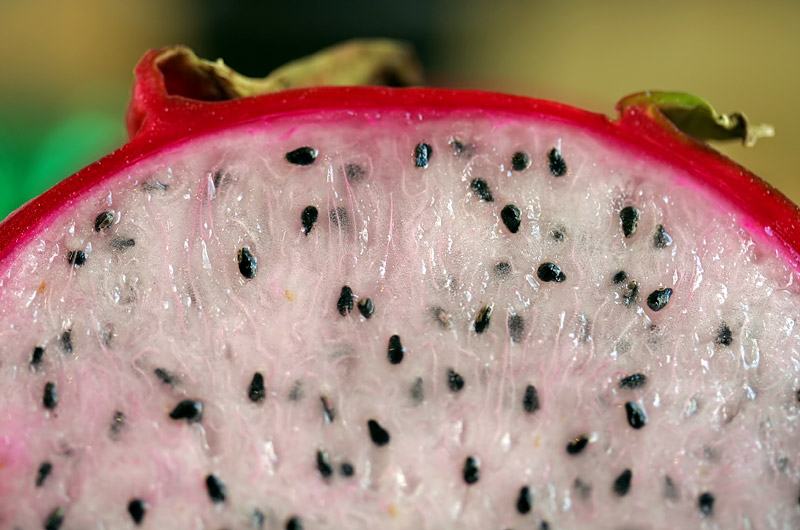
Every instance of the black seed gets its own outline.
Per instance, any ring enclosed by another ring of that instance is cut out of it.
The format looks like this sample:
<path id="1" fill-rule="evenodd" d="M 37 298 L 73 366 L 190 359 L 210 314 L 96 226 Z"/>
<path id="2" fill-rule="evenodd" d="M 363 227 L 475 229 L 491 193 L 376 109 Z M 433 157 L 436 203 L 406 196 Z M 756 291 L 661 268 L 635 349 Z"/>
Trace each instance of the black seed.
<path id="1" fill-rule="evenodd" d="M 733 338 L 731 329 L 726 325 L 728 324 L 723 323 L 718 330 L 716 339 L 715 343 L 725 346 L 729 346 L 732 342 Z"/>
<path id="2" fill-rule="evenodd" d="M 51 382 L 46 382 L 44 387 L 43 400 L 43 404 L 45 408 L 51 410 L 57 407 L 58 401 L 58 396 L 55 383 Z"/>
<path id="3" fill-rule="evenodd" d="M 666 233 L 663 225 L 659 224 L 656 228 L 656 230 L 653 236 L 653 243 L 656 248 L 665 248 L 671 245 L 673 241 L 671 237 Z"/>
<path id="4" fill-rule="evenodd" d="M 524 410 L 528 413 L 533 413 L 540 409 L 540 403 L 537 389 L 532 385 L 527 385 L 524 394 L 522 402 Z"/>
<path id="5" fill-rule="evenodd" d="M 623 270 L 619 270 L 612 278 L 612 280 L 614 284 L 620 284 L 624 283 L 627 279 L 628 278 L 627 273 Z"/>
<path id="6" fill-rule="evenodd" d="M 621 210 L 619 215 L 620 217 L 623 233 L 626 238 L 632 237 L 635 233 L 638 227 L 638 222 L 640 214 L 638 210 L 630 205 Z"/>
<path id="7" fill-rule="evenodd" d="M 566 446 L 566 452 L 570 455 L 576 455 L 582 452 L 586 447 L 589 441 L 589 436 L 584 434 L 577 437 L 569 441 Z"/>
<path id="8" fill-rule="evenodd" d="M 511 270 L 511 265 L 507 262 L 500 262 L 495 265 L 494 270 L 495 275 L 500 278 L 505 278 L 510 274 Z"/>
<path id="9" fill-rule="evenodd" d="M 134 499 L 129 502 L 128 507 L 128 511 L 131 517 L 136 525 L 140 525 L 144 519 L 147 509 L 147 504 L 143 500 L 139 499 Z"/>
<path id="10" fill-rule="evenodd" d="M 714 495 L 709 492 L 703 492 L 698 498 L 698 506 L 703 515 L 708 516 L 712 516 L 713 506 L 715 499 Z"/>
<path id="11" fill-rule="evenodd" d="M 634 402 L 627 402 L 625 405 L 626 413 L 628 422 L 633 429 L 640 429 L 645 426 L 647 419 L 643 410 Z"/>
<path id="12" fill-rule="evenodd" d="M 634 389 L 639 388 L 645 385 L 647 380 L 646 375 L 639 373 L 634 373 L 629 376 L 622 378 L 619 383 L 620 388 Z"/>
<path id="13" fill-rule="evenodd" d="M 664 485 L 664 494 L 666 498 L 673 500 L 677 500 L 679 497 L 679 491 L 676 485 L 673 480 L 670 476 L 665 476 Z"/>
<path id="14" fill-rule="evenodd" d="M 509 315 L 507 324 L 511 341 L 516 343 L 521 341 L 523 337 L 525 325 L 524 319 L 518 315 Z"/>
<path id="15" fill-rule="evenodd" d="M 374 444 L 379 447 L 384 446 L 388 444 L 390 440 L 390 435 L 377 421 L 370 419 L 368 422 L 368 426 L 370 437 Z"/>
<path id="16" fill-rule="evenodd" d="M 652 292 L 647 298 L 647 306 L 653 311 L 660 311 L 667 305 L 673 291 L 671 288 L 659 288 Z"/>
<path id="17" fill-rule="evenodd" d="M 95 220 L 94 227 L 95 232 L 104 232 L 108 230 L 112 225 L 114 221 L 114 211 L 104 211 L 97 216 Z"/>
<path id="18" fill-rule="evenodd" d="M 109 433 L 112 438 L 116 436 L 121 432 L 125 425 L 125 414 L 121 411 L 115 411 L 112 421 L 109 428 Z"/>
<path id="19" fill-rule="evenodd" d="M 43 526 L 44 530 L 59 530 L 63 522 L 65 513 L 63 508 L 59 506 L 51 511 L 48 515 L 44 522 Z"/>
<path id="20" fill-rule="evenodd" d="M 169 187 L 157 180 L 152 180 L 150 181 L 146 181 L 142 183 L 142 189 L 147 192 L 162 191 L 166 191 Z"/>
<path id="21" fill-rule="evenodd" d="M 531 158 L 529 154 L 525 152 L 519 151 L 513 154 L 511 158 L 511 166 L 514 171 L 522 171 L 530 167 L 531 163 Z"/>
<path id="22" fill-rule="evenodd" d="M 562 229 L 552 229 L 549 233 L 550 237 L 554 240 L 558 242 L 559 242 L 563 241 L 564 237 L 565 237 L 564 232 Z"/>
<path id="23" fill-rule="evenodd" d="M 239 270 L 243 277 L 250 279 L 254 278 L 257 272 L 257 258 L 251 254 L 249 247 L 242 247 L 237 254 L 237 261 Z"/>
<path id="24" fill-rule="evenodd" d="M 565 175 L 567 171 L 567 167 L 559 149 L 557 148 L 552 148 L 548 154 L 548 162 L 550 171 L 553 176 L 557 177 L 561 177 Z"/>
<path id="25" fill-rule="evenodd" d="M 304 395 L 302 384 L 301 380 L 297 380 L 293 385 L 287 397 L 292 401 L 299 401 Z"/>
<path id="26" fill-rule="evenodd" d="M 285 158 L 288 162 L 295 165 L 306 166 L 310 165 L 314 163 L 318 154 L 318 150 L 307 146 L 305 146 L 286 153 Z"/>
<path id="27" fill-rule="evenodd" d="M 355 471 L 353 465 L 347 462 L 345 462 L 340 465 L 340 474 L 346 477 L 350 477 L 353 476 Z"/>
<path id="28" fill-rule="evenodd" d="M 73 351 L 73 344 L 71 336 L 71 328 L 66 330 L 62 334 L 60 338 L 61 346 L 65 354 L 71 354 Z"/>
<path id="29" fill-rule="evenodd" d="M 308 235 L 317 221 L 318 217 L 318 209 L 313 206 L 306 206 L 301 213 L 301 222 L 302 228 L 301 230 L 303 234 Z"/>
<path id="30" fill-rule="evenodd" d="M 501 219 L 504 224 L 511 233 L 517 233 L 521 223 L 521 212 L 518 207 L 512 204 L 508 204 L 501 211 Z"/>
<path id="31" fill-rule="evenodd" d="M 114 325 L 111 323 L 107 323 L 99 333 L 99 337 L 104 346 L 109 347 L 111 346 L 112 339 L 117 335 L 114 332 Z"/>
<path id="32" fill-rule="evenodd" d="M 333 473 L 333 469 L 327 452 L 322 450 L 318 450 L 316 457 L 317 464 L 317 468 L 323 478 L 327 478 L 331 477 Z"/>
<path id="33" fill-rule="evenodd" d="M 345 316 L 352 311 L 354 306 L 353 293 L 352 289 L 346 285 L 341 288 L 340 296 L 337 301 L 337 309 L 340 315 Z"/>
<path id="34" fill-rule="evenodd" d="M 30 363 L 33 368 L 41 364 L 45 350 L 45 348 L 41 346 L 36 346 L 33 350 L 31 357 Z"/>
<path id="35" fill-rule="evenodd" d="M 363 180 L 366 175 L 366 171 L 360 166 L 356 164 L 352 163 L 345 164 L 345 176 L 349 182 L 359 182 Z"/>
<path id="36" fill-rule="evenodd" d="M 550 527 L 548 522 L 544 521 L 542 521 L 540 525 L 539 530 L 550 530 Z"/>
<path id="37" fill-rule="evenodd" d="M 332 406 L 327 396 L 321 396 L 320 399 L 322 406 L 324 419 L 326 423 L 331 423 L 335 418 L 335 410 Z"/>
<path id="38" fill-rule="evenodd" d="M 479 310 L 474 323 L 474 328 L 475 332 L 479 334 L 484 332 L 488 328 L 493 310 L 492 306 L 488 305 L 490 306 L 485 306 Z"/>
<path id="39" fill-rule="evenodd" d="M 443 308 L 439 307 L 433 307 L 432 312 L 434 317 L 441 327 L 445 329 L 452 329 L 452 321 L 451 317 Z"/>
<path id="40" fill-rule="evenodd" d="M 630 489 L 632 477 L 632 473 L 630 469 L 626 469 L 616 478 L 613 484 L 613 490 L 615 494 L 621 497 L 627 495 Z"/>
<path id="41" fill-rule="evenodd" d="M 592 489 L 592 485 L 583 481 L 579 478 L 576 478 L 573 483 L 573 486 L 583 500 L 586 500 L 590 497 Z"/>
<path id="42" fill-rule="evenodd" d="M 493 197 L 491 192 L 487 184 L 484 180 L 479 178 L 476 178 L 471 181 L 470 188 L 478 195 L 481 200 L 488 202 L 493 202 Z"/>
<path id="43" fill-rule="evenodd" d="M 429 164 L 430 159 L 432 155 L 432 150 L 431 146 L 425 143 L 419 143 L 414 150 L 414 163 L 416 167 L 427 168 Z"/>
<path id="44" fill-rule="evenodd" d="M 254 509 L 250 519 L 250 526 L 256 528 L 260 530 L 263 529 L 266 517 L 264 513 L 260 510 L 256 508 Z"/>
<path id="45" fill-rule="evenodd" d="M 470 456 L 465 459 L 463 470 L 463 479 L 468 485 L 472 485 L 478 481 L 480 477 L 480 460 L 476 457 Z"/>
<path id="46" fill-rule="evenodd" d="M 287 530 L 303 530 L 304 526 L 302 521 L 300 517 L 294 516 L 287 521 L 285 528 Z"/>
<path id="47" fill-rule="evenodd" d="M 401 342 L 399 335 L 394 335 L 390 337 L 388 344 L 388 356 L 390 364 L 399 364 L 402 362 L 404 355 L 404 349 Z"/>
<path id="48" fill-rule="evenodd" d="M 213 176 L 212 180 L 215 188 L 219 188 L 221 184 L 223 179 L 223 175 L 221 171 L 216 171 Z"/>
<path id="49" fill-rule="evenodd" d="M 638 296 L 638 284 L 635 280 L 628 283 L 623 292 L 622 295 L 623 302 L 625 306 L 629 306 L 633 305 L 636 301 Z"/>
<path id="50" fill-rule="evenodd" d="M 458 392 L 462 390 L 465 383 L 463 377 L 452 369 L 448 369 L 447 375 L 448 381 L 448 385 L 449 389 L 453 392 Z"/>
<path id="51" fill-rule="evenodd" d="M 540 280 L 544 282 L 554 282 L 559 283 L 565 281 L 566 277 L 560 267 L 550 262 L 544 262 L 537 268 L 537 275 Z"/>
<path id="52" fill-rule="evenodd" d="M 154 373 L 162 383 L 166 384 L 171 386 L 177 382 L 177 377 L 173 374 L 162 368 L 155 368 Z"/>
<path id="53" fill-rule="evenodd" d="M 42 486 L 52 471 L 53 467 L 51 463 L 47 461 L 41 463 L 38 469 L 36 474 L 35 485 L 37 488 Z"/>
<path id="54" fill-rule="evenodd" d="M 113 250 L 118 251 L 123 251 L 135 246 L 135 240 L 131 238 L 116 237 L 111 240 L 110 245 Z"/>
<path id="55" fill-rule="evenodd" d="M 332 226 L 339 228 L 343 230 L 347 230 L 350 226 L 349 218 L 346 209 L 343 207 L 339 206 L 334 209 L 329 209 L 329 216 Z"/>
<path id="56" fill-rule="evenodd" d="M 357 306 L 361 314 L 364 318 L 368 319 L 372 317 L 374 313 L 374 305 L 373 301 L 369 298 L 364 298 L 358 301 Z"/>
<path id="57" fill-rule="evenodd" d="M 80 250 L 72 250 L 67 253 L 67 258 L 68 262 L 76 268 L 80 267 L 85 264 L 87 257 L 86 253 Z"/>
<path id="58" fill-rule="evenodd" d="M 529 513 L 532 508 L 532 504 L 533 500 L 532 495 L 528 486 L 525 486 L 520 489 L 516 504 L 517 511 L 521 514 L 525 514 Z"/>
<path id="59" fill-rule="evenodd" d="M 249 385 L 248 390 L 248 397 L 251 402 L 258 403 L 266 398 L 266 393 L 263 375 L 261 372 L 255 372 Z"/>
<path id="60" fill-rule="evenodd" d="M 421 377 L 417 377 L 411 387 L 410 393 L 412 400 L 418 403 L 424 401 L 424 390 L 423 381 Z"/>
<path id="61" fill-rule="evenodd" d="M 449 145 L 450 145 L 454 155 L 459 156 L 470 156 L 474 153 L 476 146 L 472 143 L 467 144 L 455 138 L 451 138 L 449 141 Z"/>
<path id="62" fill-rule="evenodd" d="M 216 503 L 222 503 L 225 501 L 227 492 L 226 487 L 222 481 L 213 474 L 208 474 L 205 481 L 208 494 L 211 500 Z"/>
<path id="63" fill-rule="evenodd" d="M 177 420 L 185 420 L 188 422 L 198 422 L 202 420 L 203 404 L 201 401 L 188 399 L 180 401 L 170 414 L 170 418 Z"/>

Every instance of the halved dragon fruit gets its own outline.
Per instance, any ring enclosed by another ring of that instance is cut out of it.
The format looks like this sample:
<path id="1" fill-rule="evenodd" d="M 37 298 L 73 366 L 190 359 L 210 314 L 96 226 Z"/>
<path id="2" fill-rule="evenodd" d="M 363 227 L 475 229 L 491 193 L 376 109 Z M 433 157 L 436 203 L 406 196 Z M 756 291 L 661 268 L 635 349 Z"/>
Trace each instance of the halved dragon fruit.
<path id="1" fill-rule="evenodd" d="M 26 528 L 537 529 L 800 528 L 800 333 L 797 327 L 800 217 L 795 206 L 756 177 L 677 130 L 674 121 L 714 138 L 728 119 L 686 95 L 643 94 L 622 100 L 617 120 L 554 103 L 498 94 L 431 89 L 307 88 L 227 101 L 234 84 L 222 63 L 204 63 L 180 47 L 148 53 L 139 65 L 129 123 L 134 137 L 125 147 L 75 175 L 15 213 L 0 226 L 0 528 Z M 748 134 L 740 116 L 727 127 Z"/>

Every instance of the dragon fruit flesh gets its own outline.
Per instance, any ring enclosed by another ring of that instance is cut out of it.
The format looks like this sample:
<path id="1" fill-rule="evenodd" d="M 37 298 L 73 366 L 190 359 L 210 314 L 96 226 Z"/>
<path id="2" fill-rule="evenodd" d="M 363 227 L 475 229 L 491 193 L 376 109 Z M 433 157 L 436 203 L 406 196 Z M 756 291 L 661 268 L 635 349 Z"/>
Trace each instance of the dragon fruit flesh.
<path id="1" fill-rule="evenodd" d="M 430 89 L 310 88 L 230 101 L 204 102 L 168 92 L 171 81 L 158 65 L 163 52 L 151 52 L 138 68 L 132 142 L 19 210 L 0 226 L 0 528 L 561 529 L 800 528 L 800 346 L 797 241 L 800 218 L 792 204 L 750 174 L 670 126 L 647 98 L 627 100 L 617 121 L 558 104 L 494 94 Z"/>

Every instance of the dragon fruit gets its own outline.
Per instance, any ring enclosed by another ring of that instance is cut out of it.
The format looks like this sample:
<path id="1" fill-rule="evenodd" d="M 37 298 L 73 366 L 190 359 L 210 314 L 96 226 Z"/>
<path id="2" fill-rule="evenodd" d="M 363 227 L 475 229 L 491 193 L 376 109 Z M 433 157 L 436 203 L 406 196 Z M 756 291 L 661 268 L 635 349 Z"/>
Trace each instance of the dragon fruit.
<path id="1" fill-rule="evenodd" d="M 773 529 L 800 528 L 800 334 L 797 328 L 800 218 L 794 205 L 753 175 L 678 130 L 675 123 L 708 139 L 727 131 L 750 138 L 742 116 L 721 116 L 689 96 L 648 92 L 622 100 L 616 120 L 555 103 L 498 94 L 437 89 L 362 87 L 295 88 L 264 94 L 217 63 L 202 62 L 182 47 L 149 52 L 138 66 L 128 145 L 61 183 L 4 220 L 0 235 L 0 528 L 300 528 Z M 290 84 L 282 71 L 276 89 Z"/>

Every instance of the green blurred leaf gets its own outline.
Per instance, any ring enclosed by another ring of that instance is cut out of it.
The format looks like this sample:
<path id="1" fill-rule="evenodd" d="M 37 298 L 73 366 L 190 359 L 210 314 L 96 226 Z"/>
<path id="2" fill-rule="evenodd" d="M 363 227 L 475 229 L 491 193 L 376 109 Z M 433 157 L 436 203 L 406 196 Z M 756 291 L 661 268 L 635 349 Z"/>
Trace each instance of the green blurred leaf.
<path id="1" fill-rule="evenodd" d="M 125 140 L 125 132 L 120 119 L 96 112 L 85 112 L 68 116 L 49 126 L 36 120 L 18 120 L 4 121 L 0 133 L 0 219 L 28 200 L 42 193 L 74 172 L 122 145 Z M 43 129 L 48 131 L 43 137 L 36 135 Z"/>

